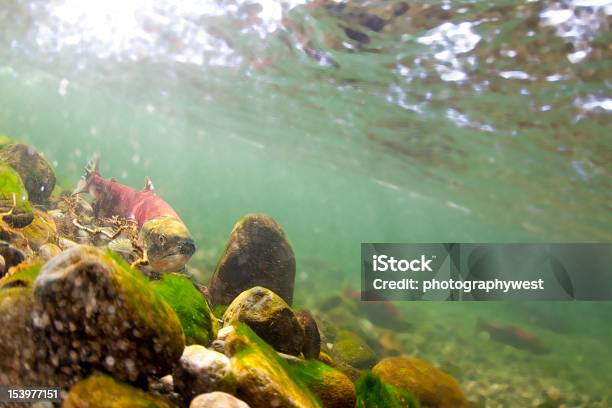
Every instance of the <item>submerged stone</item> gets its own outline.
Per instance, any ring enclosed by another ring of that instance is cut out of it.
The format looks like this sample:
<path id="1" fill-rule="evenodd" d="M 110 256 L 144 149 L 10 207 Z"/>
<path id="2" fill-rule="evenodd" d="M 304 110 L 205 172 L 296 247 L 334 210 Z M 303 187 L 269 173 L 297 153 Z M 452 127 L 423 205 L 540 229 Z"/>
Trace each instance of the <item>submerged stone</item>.
<path id="1" fill-rule="evenodd" d="M 232 395 L 222 392 L 218 391 L 214 392 L 202 394 L 193 399 L 188 408 L 249 408 L 249 405 L 242 401 Z"/>
<path id="2" fill-rule="evenodd" d="M 271 217 L 261 214 L 246 215 L 234 227 L 230 235 L 230 239 L 211 279 L 209 287 L 213 303 L 227 305 L 243 291 L 256 286 L 262 286 L 271 290 L 280 296 L 290 305 L 292 304 L 296 265 L 293 250 L 282 229 Z"/>
<path id="3" fill-rule="evenodd" d="M 317 324 L 311 313 L 306 310 L 300 310 L 296 315 L 299 322 L 304 330 L 304 340 L 302 350 L 303 355 L 307 359 L 316 359 L 319 357 L 321 344 L 321 339 Z"/>
<path id="4" fill-rule="evenodd" d="M 57 230 L 54 219 L 47 213 L 41 210 L 35 208 L 33 211 L 33 220 L 29 225 L 22 229 L 22 233 L 27 240 L 30 246 L 34 250 L 39 250 L 40 247 L 48 243 L 55 244 L 57 243 Z"/>
<path id="5" fill-rule="evenodd" d="M 218 329 L 218 324 L 217 320 L 213 315 L 207 302 L 202 294 L 188 277 L 177 273 L 163 274 L 161 279 L 150 283 L 156 293 L 163 298 L 174 311 L 179 319 L 185 335 L 187 345 L 196 344 L 207 345 L 216 337 Z"/>
<path id="6" fill-rule="evenodd" d="M 51 166 L 37 150 L 31 146 L 18 143 L 16 144 L 8 144 L 0 149 L 0 159 L 14 168 L 21 177 L 30 197 L 31 201 L 38 204 L 45 202 L 51 194 L 55 186 L 56 180 L 54 172 Z"/>
<path id="7" fill-rule="evenodd" d="M 31 288 L 20 286 L 12 286 L 5 278 L 0 280 L 0 328 L 0 343 L 1 347 L 0 356 L 0 385 L 9 386 L 25 385 L 31 383 L 41 384 L 33 369 L 36 359 L 37 346 L 34 341 L 33 330 L 31 324 L 30 315 L 33 309 L 32 292 Z"/>
<path id="8" fill-rule="evenodd" d="M 235 380 L 232 374 L 230 362 L 229 358 L 222 354 L 199 345 L 193 345 L 186 347 L 178 365 L 173 374 L 174 390 L 183 396 L 187 402 L 199 394 L 215 391 L 233 392 L 235 389 Z"/>
<path id="9" fill-rule="evenodd" d="M 417 399 L 409 393 L 384 382 L 377 376 L 367 371 L 356 383 L 357 399 L 356 408 L 419 408 L 420 405 Z"/>
<path id="10" fill-rule="evenodd" d="M 64 408 L 158 408 L 171 408 L 175 406 L 167 401 L 149 394 L 140 389 L 134 387 L 120 382 L 106 375 L 96 374 L 74 385 L 64 399 L 62 406 Z"/>
<path id="11" fill-rule="evenodd" d="M 283 407 L 288 408 L 312 408 L 321 406 L 316 398 L 301 381 L 293 373 L 287 362 L 280 358 L 276 352 L 262 340 L 246 325 L 238 323 L 233 331 L 226 340 L 226 354 L 231 357 L 232 370 L 237 380 L 237 397 L 248 403 L 251 408 Z"/>
<path id="12" fill-rule="evenodd" d="M 329 351 L 335 358 L 357 368 L 371 368 L 375 363 L 377 358 L 375 353 L 361 337 L 354 333 L 346 330 L 339 330 L 337 336 Z"/>
<path id="13" fill-rule="evenodd" d="M 338 370 L 333 368 L 328 365 L 316 360 L 307 360 L 293 359 L 288 361 L 294 376 L 300 379 L 301 382 L 307 386 L 318 399 L 325 408 L 337 408 L 354 407 L 356 400 L 355 388 L 352 381 L 348 377 Z"/>
<path id="14" fill-rule="evenodd" d="M 4 241 L 0 241 L 0 277 L 3 277 L 11 268 L 20 264 L 26 259 L 26 254 L 20 249 Z"/>
<path id="15" fill-rule="evenodd" d="M 266 288 L 259 286 L 245 291 L 235 298 L 223 315 L 224 326 L 233 325 L 239 322 L 245 323 L 259 336 L 275 349 L 280 352 L 292 355 L 299 355 L 303 348 L 304 336 L 304 331 L 295 314 L 284 300 L 272 291 Z"/>
<path id="16" fill-rule="evenodd" d="M 378 376 L 385 382 L 405 391 L 413 393 L 425 406 L 433 408 L 459 408 L 466 407 L 468 403 L 456 380 L 452 377 L 428 363 L 415 357 L 406 357 L 394 357 L 383 359 L 372 369 L 372 373 Z"/>
<path id="17" fill-rule="evenodd" d="M 28 193 L 19 175 L 11 166 L 0 160 L 0 213 L 3 214 L 2 219 L 11 226 L 17 228 L 21 228 L 30 224 L 33 219 L 32 207 L 30 203 Z"/>
<path id="18" fill-rule="evenodd" d="M 184 346 L 184 336 L 177 316 L 162 298 L 152 290 L 146 277 L 132 268 L 111 251 L 104 252 L 94 247 L 79 245 L 65 251 L 45 264 L 34 282 L 34 327 L 43 342 L 59 385 L 69 385 L 86 376 L 96 369 L 106 371 L 121 380 L 140 382 L 151 376 L 162 376 L 170 373 L 180 359 Z"/>

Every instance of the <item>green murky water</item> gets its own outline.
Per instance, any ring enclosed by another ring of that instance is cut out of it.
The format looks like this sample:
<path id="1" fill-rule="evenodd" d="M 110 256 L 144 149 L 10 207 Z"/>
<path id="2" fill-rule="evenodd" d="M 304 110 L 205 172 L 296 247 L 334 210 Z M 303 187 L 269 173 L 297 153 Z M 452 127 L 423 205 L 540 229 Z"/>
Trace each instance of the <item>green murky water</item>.
<path id="1" fill-rule="evenodd" d="M 103 175 L 137 187 L 150 175 L 159 194 L 172 203 L 195 235 L 199 248 L 191 263 L 207 279 L 234 223 L 244 213 L 265 212 L 279 221 L 292 241 L 298 262 L 297 298 L 305 304 L 317 303 L 312 290 L 332 292 L 359 285 L 360 242 L 451 242 L 608 241 L 612 240 L 611 2 L 598 0 L 550 1 L 435 1 L 408 3 L 393 1 L 310 2 L 234 1 L 109 1 L 95 5 L 75 0 L 8 2 L 0 9 L 0 131 L 35 144 L 52 162 L 65 187 L 73 186 L 92 152 L 101 152 Z M 608 406 L 611 361 L 603 356 L 612 337 L 610 304 L 401 304 L 414 330 L 399 336 L 408 349 L 450 369 L 477 400 L 481 388 L 501 396 L 502 406 L 536 400 L 550 386 L 560 388 L 568 406 Z M 477 317 L 523 324 L 553 345 L 553 354 L 536 360 L 521 351 L 502 349 L 473 332 Z M 482 404 L 495 407 L 496 397 L 486 395 Z"/>

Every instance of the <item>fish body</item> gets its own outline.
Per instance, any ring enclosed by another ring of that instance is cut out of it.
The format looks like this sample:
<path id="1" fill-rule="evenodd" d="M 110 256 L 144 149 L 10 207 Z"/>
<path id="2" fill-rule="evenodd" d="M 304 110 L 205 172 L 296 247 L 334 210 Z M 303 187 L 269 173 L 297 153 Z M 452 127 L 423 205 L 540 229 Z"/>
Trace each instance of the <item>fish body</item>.
<path id="1" fill-rule="evenodd" d="M 477 329 L 480 331 L 486 331 L 492 340 L 511 346 L 515 348 L 529 351 L 535 354 L 544 354 L 550 351 L 537 336 L 517 326 L 511 325 L 505 325 L 494 323 L 485 322 L 480 320 L 477 325 Z"/>
<path id="2" fill-rule="evenodd" d="M 156 194 L 151 182 L 147 177 L 144 190 L 138 190 L 120 183 L 112 179 L 104 179 L 99 172 L 99 157 L 95 156 L 88 165 L 84 176 L 80 181 L 74 193 L 87 192 L 95 198 L 94 213 L 96 217 L 108 217 L 117 216 L 135 221 L 138 225 L 140 245 L 144 248 L 148 268 L 155 272 L 178 271 L 184 268 L 185 264 L 195 252 L 195 245 L 187 228 L 176 212 L 169 204 Z"/>

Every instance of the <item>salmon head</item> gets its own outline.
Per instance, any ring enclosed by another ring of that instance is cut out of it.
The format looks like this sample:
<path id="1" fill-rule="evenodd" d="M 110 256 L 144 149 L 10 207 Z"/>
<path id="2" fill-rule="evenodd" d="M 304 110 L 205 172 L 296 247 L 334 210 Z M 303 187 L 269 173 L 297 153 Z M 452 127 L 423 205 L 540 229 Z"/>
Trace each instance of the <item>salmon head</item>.
<path id="1" fill-rule="evenodd" d="M 182 221 L 175 217 L 169 216 L 161 216 L 150 219 L 143 224 L 139 233 L 139 239 L 144 248 L 149 266 L 153 271 L 160 272 L 167 272 L 180 271 L 191 257 L 195 251 L 195 244 L 187 228 Z"/>

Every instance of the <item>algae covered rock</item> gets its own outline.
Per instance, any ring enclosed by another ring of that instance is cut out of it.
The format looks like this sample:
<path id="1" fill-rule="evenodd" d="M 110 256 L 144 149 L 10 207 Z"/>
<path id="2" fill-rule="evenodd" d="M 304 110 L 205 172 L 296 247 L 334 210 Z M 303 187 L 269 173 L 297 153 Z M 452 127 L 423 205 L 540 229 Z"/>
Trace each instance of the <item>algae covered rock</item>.
<path id="1" fill-rule="evenodd" d="M 226 352 L 231 358 L 232 371 L 237 379 L 237 397 L 249 404 L 253 408 L 283 407 L 288 408 L 305 408 L 322 407 L 317 399 L 299 379 L 293 375 L 292 371 L 287 362 L 280 358 L 276 352 L 262 340 L 246 325 L 238 323 L 235 327 L 235 331 L 229 335 L 226 341 Z"/>
<path id="2" fill-rule="evenodd" d="M 73 386 L 65 397 L 62 407 L 65 408 L 163 408 L 170 408 L 175 407 L 170 402 L 151 395 L 135 387 L 119 382 L 107 375 L 97 374 L 79 382 Z"/>
<path id="3" fill-rule="evenodd" d="M 185 335 L 187 345 L 196 344 L 207 345 L 216 337 L 218 329 L 218 323 L 216 319 L 213 315 L 205 298 L 189 278 L 183 275 L 175 273 L 169 273 L 163 275 L 161 279 L 153 282 L 151 284 L 155 292 L 165 300 L 174 311 L 179 319 Z"/>
<path id="4" fill-rule="evenodd" d="M 249 405 L 230 394 L 218 391 L 199 395 L 191 401 L 189 408 L 249 408 Z"/>
<path id="5" fill-rule="evenodd" d="M 390 357 L 382 360 L 372 369 L 372 373 L 378 376 L 385 382 L 405 391 L 412 392 L 420 401 L 423 405 L 433 408 L 459 408 L 467 406 L 467 401 L 457 382 L 454 378 L 424 361 L 414 357 Z"/>
<path id="6" fill-rule="evenodd" d="M 354 367 L 359 368 L 371 368 L 375 363 L 377 358 L 375 353 L 361 337 L 351 331 L 345 330 L 339 330 L 333 343 L 329 351 L 333 357 Z"/>
<path id="7" fill-rule="evenodd" d="M 53 218 L 47 213 L 35 208 L 33 211 L 33 220 L 29 225 L 22 229 L 22 233 L 27 240 L 31 248 L 38 251 L 40 247 L 48 243 L 54 244 L 57 243 L 57 229 Z"/>
<path id="8" fill-rule="evenodd" d="M 133 382 L 143 381 L 150 376 L 162 376 L 170 373 L 180 358 L 184 347 L 184 336 L 177 316 L 164 300 L 152 290 L 146 277 L 138 271 L 132 269 L 114 253 L 88 246 L 78 245 L 63 252 L 46 263 L 41 269 L 34 283 L 34 327 L 49 354 L 47 358 L 55 371 L 50 375 L 57 375 L 57 384 L 68 385 L 97 369 L 112 373 L 116 378 Z"/>
<path id="9" fill-rule="evenodd" d="M 234 227 L 230 235 L 229 241 L 212 277 L 209 286 L 213 304 L 228 304 L 243 291 L 256 286 L 263 286 L 275 292 L 290 305 L 292 304 L 296 265 L 295 258 L 292 248 L 280 226 L 269 216 L 261 214 L 246 215 Z"/>
<path id="10" fill-rule="evenodd" d="M 356 408 L 419 408 L 420 405 L 417 399 L 409 393 L 384 382 L 377 376 L 367 371 L 356 383 L 357 399 Z"/>
<path id="11" fill-rule="evenodd" d="M 0 213 L 3 214 L 2 219 L 11 226 L 17 228 L 21 228 L 26 226 L 32 222 L 33 218 L 32 207 L 30 203 L 28 193 L 18 173 L 10 166 L 0 160 Z"/>
<path id="12" fill-rule="evenodd" d="M 215 391 L 233 392 L 235 389 L 235 380 L 231 372 L 231 367 L 229 358 L 222 354 L 199 345 L 193 345 L 186 347 L 178 365 L 173 374 L 174 390 L 183 396 L 187 402 L 199 394 Z"/>
<path id="13" fill-rule="evenodd" d="M 54 172 L 49 164 L 39 152 L 31 146 L 18 143 L 6 145 L 0 149 L 0 160 L 6 163 L 15 169 L 20 176 L 24 184 L 33 203 L 42 203 L 48 199 L 52 192 L 55 186 L 56 180 Z"/>
<path id="14" fill-rule="evenodd" d="M 9 271 L 11 267 L 16 266 L 20 264 L 26 259 L 26 255 L 23 251 L 9 243 L 4 241 L 0 241 L 0 277 L 2 277 Z"/>
<path id="15" fill-rule="evenodd" d="M 291 368 L 294 376 L 300 379 L 301 383 L 306 385 L 318 399 L 325 408 L 336 408 L 355 407 L 356 397 L 355 387 L 350 379 L 344 374 L 328 365 L 316 360 L 304 360 L 296 359 L 288 362 Z"/>
<path id="16" fill-rule="evenodd" d="M 282 298 L 267 288 L 258 286 L 245 291 L 235 298 L 223 315 L 224 325 L 233 325 L 239 322 L 245 323 L 259 336 L 275 349 L 283 353 L 294 355 L 299 355 L 303 347 L 304 331 L 293 311 Z"/>

